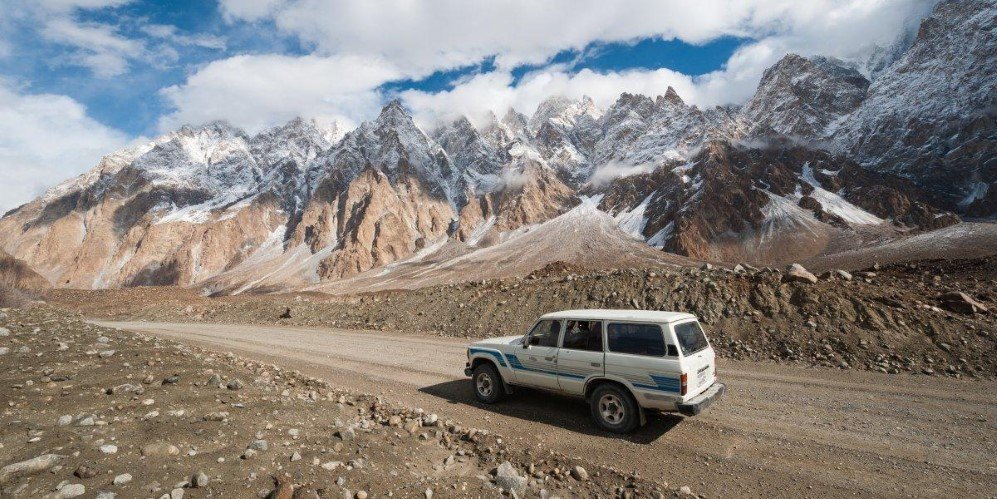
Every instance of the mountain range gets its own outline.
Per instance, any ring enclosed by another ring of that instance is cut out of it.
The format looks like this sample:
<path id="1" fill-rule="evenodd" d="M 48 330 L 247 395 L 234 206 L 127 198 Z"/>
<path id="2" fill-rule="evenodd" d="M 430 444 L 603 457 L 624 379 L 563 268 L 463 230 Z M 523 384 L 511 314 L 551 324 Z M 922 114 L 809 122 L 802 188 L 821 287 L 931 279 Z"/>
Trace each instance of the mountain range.
<path id="1" fill-rule="evenodd" d="M 603 110 L 590 99 L 548 98 L 529 117 L 512 109 L 478 127 L 465 117 L 428 129 L 421 128 L 398 100 L 387 103 L 377 118 L 349 131 L 299 119 L 252 136 L 223 122 L 181 128 L 144 145 L 108 154 L 91 170 L 0 218 L 1 249 L 23 261 L 56 286 L 94 288 L 146 285 L 201 285 L 209 292 L 270 291 L 392 272 L 400 263 L 423 259 L 446 261 L 500 246 L 509 249 L 499 255 L 528 254 L 538 265 L 564 253 L 667 253 L 699 260 L 775 265 L 815 257 L 855 245 L 997 216 L 997 128 L 996 124 L 997 2 L 973 0 L 940 2 L 914 35 L 871 71 L 836 59 L 789 54 L 765 72 L 754 95 L 742 105 L 703 109 L 686 103 L 670 86 L 658 97 L 625 93 Z"/>

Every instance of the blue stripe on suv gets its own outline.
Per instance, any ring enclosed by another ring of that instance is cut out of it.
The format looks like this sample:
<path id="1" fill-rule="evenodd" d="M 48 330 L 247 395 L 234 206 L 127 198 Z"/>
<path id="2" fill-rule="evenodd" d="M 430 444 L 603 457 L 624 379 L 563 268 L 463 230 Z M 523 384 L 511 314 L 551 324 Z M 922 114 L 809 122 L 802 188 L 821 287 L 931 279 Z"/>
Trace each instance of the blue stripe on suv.
<path id="1" fill-rule="evenodd" d="M 638 388 L 657 391 L 671 392 L 680 393 L 681 384 L 679 379 L 651 374 L 650 377 L 654 384 L 654 385 L 639 383 L 634 383 L 634 386 Z"/>
<path id="2" fill-rule="evenodd" d="M 507 365 L 501 354 L 496 350 L 490 350 L 478 348 L 470 348 L 468 352 L 472 354 L 476 353 L 480 353 L 490 355 L 494 357 L 499 363 L 501 367 L 507 367 Z M 509 357 L 514 357 L 513 355 Z"/>
<path id="3" fill-rule="evenodd" d="M 557 372 L 532 368 L 526 367 L 521 363 L 516 355 L 512 354 L 507 354 L 510 364 L 513 369 L 535 372 L 552 376 L 559 376 L 577 379 L 584 379 L 585 376 L 578 375 L 565 372 Z"/>

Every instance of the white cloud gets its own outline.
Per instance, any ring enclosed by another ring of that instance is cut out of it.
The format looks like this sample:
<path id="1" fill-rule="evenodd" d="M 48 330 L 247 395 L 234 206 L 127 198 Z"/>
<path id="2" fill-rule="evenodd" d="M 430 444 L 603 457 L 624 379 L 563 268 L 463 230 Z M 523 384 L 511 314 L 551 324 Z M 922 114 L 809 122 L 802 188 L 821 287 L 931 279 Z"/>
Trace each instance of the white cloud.
<path id="1" fill-rule="evenodd" d="M 58 44 L 69 49 L 65 54 L 55 58 L 51 63 L 89 68 L 97 78 L 111 78 L 127 73 L 133 64 L 160 66 L 176 62 L 181 57 L 175 47 L 200 47 L 221 50 L 225 48 L 225 41 L 222 37 L 209 34 L 188 34 L 171 25 L 151 24 L 145 18 L 129 16 L 112 10 L 132 3 L 134 0 L 4 0 L 9 4 L 0 9 L 0 57 L 6 45 L 8 52 L 15 50 L 15 41 L 3 38 L 4 31 L 13 32 L 15 23 L 21 25 L 26 31 L 36 33 L 37 39 L 20 40 L 21 45 L 42 42 Z M 111 21 L 84 20 L 87 15 L 99 12 L 107 15 Z M 140 30 L 146 36 L 134 36 L 129 33 L 130 28 Z"/>
<path id="2" fill-rule="evenodd" d="M 653 166 L 644 164 L 640 165 L 632 165 L 611 161 L 594 170 L 588 181 L 589 185 L 597 187 L 603 186 L 616 179 L 642 174 L 649 173 L 654 170 Z"/>
<path id="3" fill-rule="evenodd" d="M 239 19 L 249 21 L 255 21 L 273 14 L 284 2 L 284 0 L 249 0 L 227 1 L 220 1 L 220 7 L 225 18 L 231 21 Z"/>
<path id="4" fill-rule="evenodd" d="M 479 126 L 490 111 L 500 116 L 511 107 L 530 116 L 543 100 L 554 95 L 579 99 L 584 96 L 590 96 L 598 106 L 605 108 L 612 104 L 622 92 L 656 95 L 664 93 L 668 86 L 673 86 L 682 97 L 690 97 L 698 92 L 698 87 L 691 77 L 666 69 L 598 73 L 587 69 L 572 74 L 556 67 L 526 74 L 515 86 L 511 74 L 497 71 L 477 75 L 462 82 L 451 90 L 434 93 L 411 90 L 403 92 L 401 96 L 420 122 L 427 125 L 459 115 L 466 115 Z"/>
<path id="5" fill-rule="evenodd" d="M 0 14 L 0 22 L 6 17 L 5 31 L 13 33 L 15 24 L 20 24 L 37 33 L 42 40 L 74 48 L 74 52 L 58 61 L 60 63 L 87 67 L 100 77 L 113 77 L 126 72 L 130 60 L 138 57 L 143 53 L 144 43 L 120 35 L 115 25 L 96 22 L 84 22 L 77 19 L 77 14 L 82 11 L 91 11 L 116 8 L 129 4 L 133 0 L 8 0 L 3 10 L 6 14 Z M 13 40 L 0 40 L 0 45 L 7 45 L 7 53 L 15 50 Z"/>
<path id="6" fill-rule="evenodd" d="M 68 12 L 77 9 L 89 9 L 112 8 L 123 6 L 133 2 L 133 0 L 37 0 L 37 5 L 53 12 Z"/>
<path id="7" fill-rule="evenodd" d="M 199 124 L 216 119 L 225 119 L 251 132 L 298 116 L 323 120 L 335 119 L 349 124 L 375 115 L 383 99 L 375 89 L 383 83 L 407 76 L 390 65 L 378 60 L 349 56 L 337 57 L 262 55 L 243 55 L 212 62 L 189 77 L 184 84 L 165 88 L 162 93 L 176 109 L 160 120 L 160 128 L 168 130 L 185 123 Z"/>
<path id="8" fill-rule="evenodd" d="M 0 81 L 0 214 L 29 201 L 54 185 L 97 164 L 102 155 L 126 145 L 130 139 L 125 134 L 105 126 L 89 117 L 83 105 L 67 96 L 47 94 L 23 94 Z"/>
<path id="9" fill-rule="evenodd" d="M 268 16 L 280 29 L 316 46 L 320 54 L 377 55 L 399 66 L 417 71 L 450 68 L 478 63 L 485 57 L 496 56 L 497 64 L 505 70 L 524 63 L 541 63 L 564 49 L 580 49 L 593 42 L 627 42 L 643 38 L 679 39 L 696 45 L 726 35 L 760 38 L 789 35 L 830 37 L 829 43 L 853 44 L 880 41 L 881 35 L 893 36 L 893 20 L 922 11 L 936 0 L 702 0 L 691 6 L 686 0 L 624 0 L 612 2 L 601 0 L 509 0 L 501 2 L 475 2 L 464 0 L 443 0 L 431 2 L 394 1 L 258 0 L 221 0 L 222 9 L 230 19 L 257 20 Z"/>
<path id="10" fill-rule="evenodd" d="M 40 34 L 49 40 L 77 48 L 79 52 L 77 56 L 82 64 L 90 68 L 96 76 L 106 78 L 120 75 L 127 71 L 128 61 L 139 57 L 145 50 L 144 44 L 140 41 L 119 36 L 110 25 L 94 23 L 80 23 L 68 17 L 56 17 L 46 22 Z"/>
<path id="11" fill-rule="evenodd" d="M 401 95 L 423 123 L 464 113 L 477 122 L 488 110 L 501 114 L 508 106 L 530 114 L 544 98 L 557 94 L 572 97 L 591 96 L 600 106 L 608 106 L 623 91 L 653 95 L 662 94 L 670 84 L 686 101 L 702 106 L 743 102 L 752 94 L 763 71 L 788 52 L 828 55 L 856 60 L 866 56 L 877 45 L 887 45 L 914 21 L 923 17 L 938 0 L 702 0 L 693 7 L 683 0 L 629 0 L 617 2 L 578 0 L 479 2 L 444 0 L 435 2 L 387 1 L 382 2 L 305 0 L 221 0 L 221 9 L 229 21 L 270 19 L 282 30 L 315 47 L 316 57 L 350 57 L 388 65 L 409 76 L 475 64 L 494 56 L 497 70 L 470 76 L 449 90 L 433 93 L 406 91 Z M 679 39 L 696 45 L 722 36 L 750 37 L 756 40 L 738 49 L 721 70 L 694 78 L 668 69 L 597 72 L 585 70 L 575 73 L 550 65 L 527 76 L 513 86 L 509 70 L 524 63 L 541 64 L 566 49 L 581 49 L 596 42 L 630 42 L 645 38 Z M 269 75 L 298 64 L 309 65 L 309 60 L 279 60 L 273 71 L 264 70 L 262 62 L 254 67 Z M 326 90 L 324 102 L 349 100 L 331 98 L 340 82 L 333 82 Z M 315 91 L 301 93 L 290 107 L 298 109 Z M 361 92 L 367 100 L 378 83 L 373 79 L 371 87 Z M 365 105 L 338 112 L 352 116 Z M 188 106 L 177 93 L 177 106 Z M 337 113 L 324 105 L 324 113 Z M 220 87 L 219 99 L 227 100 Z"/>
<path id="12" fill-rule="evenodd" d="M 194 46 L 211 49 L 222 50 L 226 49 L 226 42 L 224 37 L 206 34 L 199 34 L 195 35 L 182 33 L 176 26 L 159 24 L 148 24 L 141 27 L 142 31 L 152 37 L 165 40 L 178 45 L 187 46 Z"/>

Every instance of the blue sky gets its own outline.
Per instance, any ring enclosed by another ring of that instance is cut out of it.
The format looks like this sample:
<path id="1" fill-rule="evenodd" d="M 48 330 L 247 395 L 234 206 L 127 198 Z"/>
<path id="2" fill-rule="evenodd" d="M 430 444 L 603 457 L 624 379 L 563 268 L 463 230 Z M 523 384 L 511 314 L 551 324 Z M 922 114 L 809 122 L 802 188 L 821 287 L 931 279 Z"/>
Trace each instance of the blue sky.
<path id="1" fill-rule="evenodd" d="M 386 100 L 400 97 L 424 125 L 463 113 L 478 123 L 511 107 L 528 114 L 547 96 L 590 97 L 605 108 L 623 91 L 656 95 L 673 86 L 687 102 L 702 106 L 743 102 L 751 95 L 763 70 L 788 53 L 831 55 L 860 63 L 875 47 L 887 44 L 929 12 L 935 0 L 816 0 L 795 3 L 778 0 L 702 0 L 693 5 L 682 0 L 506 0 L 502 1 L 442 0 L 433 2 L 344 0 L 6 0 L 0 15 L 0 186 L 0 210 L 28 200 L 56 182 L 92 167 L 103 153 L 164 133 L 182 124 L 224 119 L 253 133 L 300 115 L 347 129 L 374 116 Z"/>
<path id="2" fill-rule="evenodd" d="M 224 49 L 171 44 L 179 54 L 178 60 L 169 60 L 150 54 L 150 58 L 130 61 L 127 72 L 113 77 L 95 77 L 90 67 L 75 65 L 70 61 L 73 50 L 62 43 L 47 40 L 37 33 L 38 25 L 32 20 L 15 24 L 14 36 L 9 36 L 9 42 L 14 48 L 11 55 L 0 59 L 0 75 L 23 86 L 31 93 L 52 93 L 70 96 L 86 106 L 91 116 L 102 123 L 133 135 L 156 134 L 157 118 L 167 111 L 168 103 L 157 93 L 161 88 L 182 83 L 189 72 L 199 65 L 234 54 L 271 52 L 304 53 L 292 38 L 280 36 L 272 29 L 269 36 L 260 36 L 261 31 L 245 25 L 228 25 L 223 21 L 216 2 L 195 0 L 159 1 L 144 0 L 113 8 L 78 11 L 75 17 L 79 22 L 113 25 L 122 36 L 155 44 L 162 42 L 142 31 L 142 26 L 153 25 L 174 26 L 181 32 L 189 35 L 206 34 L 223 39 Z"/>
<path id="3" fill-rule="evenodd" d="M 25 87 L 30 93 L 48 93 L 66 95 L 83 104 L 95 120 L 131 135 L 153 135 L 159 133 L 159 117 L 169 112 L 171 103 L 158 93 L 161 88 L 183 84 L 190 72 L 211 61 L 241 54 L 264 54 L 307 55 L 311 48 L 294 37 L 280 32 L 272 22 L 230 23 L 225 21 L 217 3 L 210 1 L 181 0 L 174 2 L 143 0 L 112 8 L 80 11 L 75 17 L 81 23 L 114 25 L 122 36 L 156 46 L 164 43 L 142 30 L 145 25 L 173 26 L 184 36 L 208 36 L 217 38 L 220 46 L 170 45 L 178 52 L 176 61 L 154 56 L 130 61 L 126 72 L 109 77 L 94 77 L 91 67 L 72 64 L 72 55 L 64 44 L 47 40 L 35 32 L 37 26 L 31 23 L 17 24 L 15 34 L 10 39 L 14 48 L 10 56 L 0 59 L 0 75 Z M 514 82 L 528 72 L 552 65 L 565 64 L 572 73 L 587 68 L 598 72 L 665 68 L 696 76 L 720 70 L 735 51 L 751 39 L 730 36 L 724 36 L 699 44 L 653 38 L 620 42 L 593 42 L 580 49 L 561 50 L 542 63 L 520 65 L 513 69 Z M 412 90 L 437 92 L 453 88 L 454 84 L 474 73 L 495 68 L 489 57 L 477 64 L 436 71 L 426 77 L 401 79 L 384 83 L 377 88 L 387 95 Z"/>

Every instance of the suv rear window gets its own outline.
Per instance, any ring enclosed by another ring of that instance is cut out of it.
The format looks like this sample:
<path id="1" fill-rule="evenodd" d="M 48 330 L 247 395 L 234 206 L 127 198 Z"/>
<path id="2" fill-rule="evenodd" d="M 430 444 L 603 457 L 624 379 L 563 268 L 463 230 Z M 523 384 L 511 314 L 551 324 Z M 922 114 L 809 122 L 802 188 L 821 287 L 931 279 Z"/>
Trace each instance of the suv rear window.
<path id="1" fill-rule="evenodd" d="M 684 355 L 689 355 L 706 348 L 708 344 L 706 337 L 699 323 L 694 321 L 675 325 L 674 328 L 678 341 Z"/>
<path id="2" fill-rule="evenodd" d="M 665 344 L 661 328 L 657 325 L 647 324 L 632 324 L 610 323 L 607 328 L 609 350 L 616 353 L 622 353 L 660 357 L 665 355 Z"/>

